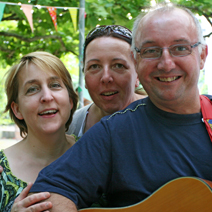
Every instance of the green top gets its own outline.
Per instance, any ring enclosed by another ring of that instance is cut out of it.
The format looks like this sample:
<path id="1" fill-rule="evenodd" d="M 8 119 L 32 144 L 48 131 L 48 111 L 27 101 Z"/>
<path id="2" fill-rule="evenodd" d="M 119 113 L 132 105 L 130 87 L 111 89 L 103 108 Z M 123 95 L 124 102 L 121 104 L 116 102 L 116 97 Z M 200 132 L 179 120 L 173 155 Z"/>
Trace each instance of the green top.
<path id="1" fill-rule="evenodd" d="M 19 179 L 15 176 L 13 174 L 10 168 L 8 160 L 3 151 L 2 149 L 0 152 L 0 164 L 3 168 L 3 171 L 0 176 L 0 211 L 3 212 L 10 211 L 11 206 L 12 206 L 15 199 L 27 185 L 27 183 Z"/>
<path id="2" fill-rule="evenodd" d="M 28 184 L 15 176 L 13 174 L 10 168 L 8 160 L 6 156 L 3 151 L 2 149 L 0 152 L 0 164 L 3 168 L 3 172 L 1 173 L 0 174 L 0 212 L 9 212 L 11 209 L 15 199 L 22 191 L 27 185 Z M 75 137 L 75 140 L 76 142 L 79 138 L 73 134 L 70 134 Z"/>

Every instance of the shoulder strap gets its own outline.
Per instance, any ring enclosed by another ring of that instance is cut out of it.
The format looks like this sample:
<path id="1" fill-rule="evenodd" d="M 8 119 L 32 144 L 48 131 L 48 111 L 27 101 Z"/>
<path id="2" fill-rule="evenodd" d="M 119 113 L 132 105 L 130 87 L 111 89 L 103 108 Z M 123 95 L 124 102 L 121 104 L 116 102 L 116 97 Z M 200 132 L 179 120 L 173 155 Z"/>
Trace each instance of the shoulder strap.
<path id="1" fill-rule="evenodd" d="M 210 138 L 212 142 L 212 101 L 207 97 L 203 95 L 200 95 L 201 110 L 203 118 L 203 120 L 206 126 L 206 128 L 210 137 Z"/>
<path id="2" fill-rule="evenodd" d="M 79 109 L 74 112 L 72 121 L 67 132 L 66 133 L 70 135 L 73 134 L 77 135 L 77 137 L 79 133 L 81 128 L 87 112 L 89 108 L 90 108 L 93 103 L 90 104 L 85 106 Z"/>

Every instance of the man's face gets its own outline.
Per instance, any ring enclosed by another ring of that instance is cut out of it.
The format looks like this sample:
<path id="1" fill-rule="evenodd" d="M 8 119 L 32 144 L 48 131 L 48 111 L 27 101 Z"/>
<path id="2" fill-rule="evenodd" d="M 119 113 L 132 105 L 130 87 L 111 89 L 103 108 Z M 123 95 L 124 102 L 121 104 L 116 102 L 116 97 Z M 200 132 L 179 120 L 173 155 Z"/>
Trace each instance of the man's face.
<path id="1" fill-rule="evenodd" d="M 183 103 L 186 98 L 192 98 L 196 99 L 199 94 L 197 85 L 199 76 L 199 71 L 203 68 L 206 57 L 205 50 L 201 55 L 199 52 L 197 47 L 192 49 L 192 54 L 182 57 L 175 57 L 171 56 L 168 49 L 163 49 L 163 52 L 160 58 L 156 59 L 142 59 L 139 54 L 137 54 L 136 61 L 136 67 L 140 81 L 144 87 L 153 103 L 160 108 L 164 110 L 164 105 L 169 103 L 173 105 L 180 102 Z M 177 44 L 190 44 L 192 45 L 199 42 L 195 26 L 191 17 L 183 11 L 179 9 L 175 9 L 174 11 L 163 13 L 157 13 L 146 18 L 143 21 L 138 28 L 139 33 L 135 40 L 136 48 L 157 46 L 162 48 Z"/>

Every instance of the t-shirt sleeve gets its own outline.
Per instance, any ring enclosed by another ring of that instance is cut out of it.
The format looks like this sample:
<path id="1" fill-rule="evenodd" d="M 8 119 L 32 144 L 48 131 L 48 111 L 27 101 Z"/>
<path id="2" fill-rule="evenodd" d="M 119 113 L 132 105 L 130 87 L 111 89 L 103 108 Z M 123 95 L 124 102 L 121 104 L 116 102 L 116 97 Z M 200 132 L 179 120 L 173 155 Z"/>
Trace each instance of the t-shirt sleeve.
<path id="1" fill-rule="evenodd" d="M 30 191 L 31 192 L 41 192 L 46 191 L 60 194 L 70 199 L 80 208 L 88 207 L 94 202 L 98 200 L 102 193 L 107 193 L 107 189 L 111 178 L 111 147 L 110 136 L 109 131 L 104 123 L 100 122 L 95 125 L 89 130 L 63 155 L 40 172 L 36 181 Z"/>

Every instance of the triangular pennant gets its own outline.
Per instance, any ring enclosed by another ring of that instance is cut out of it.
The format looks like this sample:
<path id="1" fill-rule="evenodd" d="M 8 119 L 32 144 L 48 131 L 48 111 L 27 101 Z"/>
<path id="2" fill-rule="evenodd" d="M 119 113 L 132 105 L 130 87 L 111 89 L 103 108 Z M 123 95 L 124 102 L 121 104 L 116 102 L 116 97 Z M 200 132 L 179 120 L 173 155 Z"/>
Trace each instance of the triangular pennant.
<path id="1" fill-rule="evenodd" d="M 47 7 L 48 10 L 51 17 L 56 30 L 57 32 L 57 10 L 56 12 L 57 8 L 51 7 Z"/>
<path id="2" fill-rule="evenodd" d="M 31 28 L 32 32 L 34 31 L 33 27 L 32 14 L 32 7 L 34 6 L 30 5 L 22 4 L 21 7 L 26 16 Z"/>
<path id="3" fill-rule="evenodd" d="M 77 9 L 73 8 L 70 8 L 69 10 L 72 20 L 75 31 L 77 30 Z"/>
<path id="4" fill-rule="evenodd" d="M 0 3 L 0 21 L 1 21 L 3 16 L 5 5 L 4 3 Z"/>

